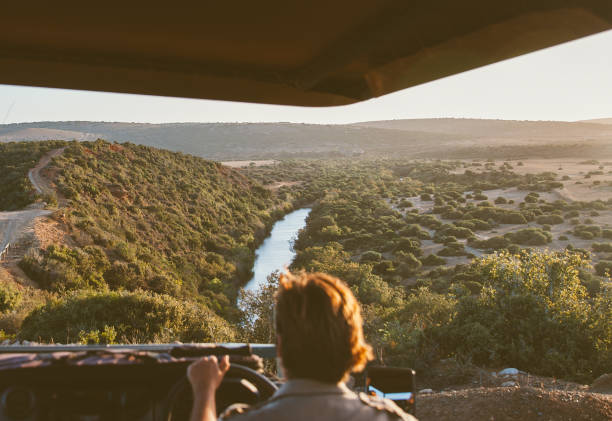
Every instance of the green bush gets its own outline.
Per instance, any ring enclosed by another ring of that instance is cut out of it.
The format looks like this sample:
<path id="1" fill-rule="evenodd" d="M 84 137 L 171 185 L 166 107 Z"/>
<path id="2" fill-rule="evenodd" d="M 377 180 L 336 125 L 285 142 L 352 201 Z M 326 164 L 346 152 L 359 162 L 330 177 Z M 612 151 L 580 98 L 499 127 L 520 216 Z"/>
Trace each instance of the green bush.
<path id="1" fill-rule="evenodd" d="M 592 250 L 595 252 L 612 252 L 612 243 L 593 243 L 592 246 Z"/>
<path id="2" fill-rule="evenodd" d="M 536 203 L 538 202 L 539 194 L 537 193 L 532 192 L 527 194 L 524 200 L 524 202 L 529 203 Z"/>
<path id="3" fill-rule="evenodd" d="M 612 349 L 612 331 L 608 328 L 612 323 L 609 298 L 599 294 L 595 299 L 589 297 L 578 275 L 580 270 L 590 263 L 578 254 L 539 251 L 535 252 L 523 252 L 518 256 L 505 253 L 483 257 L 475 262 L 473 269 L 479 272 L 479 277 L 483 282 L 482 292 L 475 296 L 464 296 L 458 303 L 456 316 L 440 336 L 444 338 L 443 346 L 447 351 L 480 365 L 491 366 L 511 366 L 541 374 L 588 381 L 612 368 L 612 360 L 608 357 Z"/>
<path id="4" fill-rule="evenodd" d="M 423 258 L 421 258 L 421 262 L 423 266 L 439 266 L 447 264 L 445 259 L 434 254 L 431 254 Z"/>
<path id="5" fill-rule="evenodd" d="M 536 218 L 536 222 L 541 225 L 554 225 L 563 223 L 564 221 L 563 217 L 559 215 L 553 214 L 552 215 L 542 216 L 540 216 Z"/>
<path id="6" fill-rule="evenodd" d="M 22 296 L 20 292 L 13 286 L 7 283 L 0 283 L 0 313 L 3 313 L 11 311 L 17 307 L 22 300 Z"/>
<path id="7" fill-rule="evenodd" d="M 441 250 L 436 254 L 439 256 L 461 256 L 466 255 L 466 254 L 463 243 L 455 242 L 453 243 L 449 243 Z"/>
<path id="8" fill-rule="evenodd" d="M 535 246 L 540 245 L 544 245 L 552 241 L 552 237 L 551 233 L 538 228 L 525 228 L 519 230 L 515 232 L 511 232 L 504 235 L 510 242 L 522 245 L 531 245 Z"/>
<path id="9" fill-rule="evenodd" d="M 579 212 L 576 210 L 572 210 L 565 214 L 565 219 L 578 218 L 579 216 Z"/>
<path id="10" fill-rule="evenodd" d="M 608 260 L 602 260 L 597 263 L 596 263 L 594 267 L 596 272 L 599 276 L 607 276 L 612 274 L 612 261 Z"/>
<path id="11" fill-rule="evenodd" d="M 107 332 L 106 339 L 110 338 L 109 333 L 111 329 L 115 331 L 115 339 L 122 343 L 172 342 L 230 342 L 235 340 L 235 332 L 229 323 L 205 307 L 191 302 L 178 300 L 169 296 L 140 291 L 132 292 L 106 292 L 78 291 L 54 300 L 30 313 L 23 322 L 19 336 L 22 339 L 44 342 L 74 343 L 95 336 L 96 332 Z"/>
<path id="12" fill-rule="evenodd" d="M 598 226 L 590 225 L 584 225 L 580 224 L 582 225 L 577 225 L 574 229 L 573 234 L 581 238 L 586 239 L 590 239 L 601 236 L 602 232 L 601 228 Z"/>
<path id="13" fill-rule="evenodd" d="M 362 263 L 375 262 L 380 262 L 382 258 L 382 257 L 381 253 L 371 250 L 363 253 L 360 260 Z"/>

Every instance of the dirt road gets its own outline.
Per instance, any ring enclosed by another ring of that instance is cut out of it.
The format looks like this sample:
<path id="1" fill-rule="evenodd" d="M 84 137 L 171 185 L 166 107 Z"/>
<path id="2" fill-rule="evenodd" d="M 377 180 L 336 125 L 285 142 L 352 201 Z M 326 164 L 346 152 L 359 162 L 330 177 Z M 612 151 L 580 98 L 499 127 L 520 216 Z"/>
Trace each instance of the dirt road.
<path id="1" fill-rule="evenodd" d="M 49 194 L 53 192 L 53 191 L 48 184 L 43 178 L 40 174 L 40 171 L 49 164 L 52 158 L 59 155 L 63 152 L 65 148 L 59 148 L 61 149 L 56 149 L 49 152 L 43 156 L 37 165 L 33 168 L 29 170 L 28 175 L 30 181 L 39 194 Z"/>
<path id="2" fill-rule="evenodd" d="M 0 251 L 3 251 L 7 245 L 15 242 L 21 235 L 22 231 L 32 223 L 35 218 L 51 214 L 51 211 L 43 209 L 26 209 L 26 210 L 7 212 L 0 212 Z"/>
<path id="3" fill-rule="evenodd" d="M 0 212 L 0 253 L 5 250 L 6 246 L 13 243 L 19 239 L 24 230 L 31 225 L 35 218 L 51 214 L 53 212 L 43 209 L 43 204 L 33 204 L 26 209 L 18 211 L 4 212 Z M 48 165 L 53 157 L 57 156 L 63 152 L 64 148 L 60 148 L 49 152 L 42 158 L 36 166 L 29 171 L 28 176 L 33 186 L 39 194 L 51 193 L 52 189 L 40 174 L 41 170 Z"/>

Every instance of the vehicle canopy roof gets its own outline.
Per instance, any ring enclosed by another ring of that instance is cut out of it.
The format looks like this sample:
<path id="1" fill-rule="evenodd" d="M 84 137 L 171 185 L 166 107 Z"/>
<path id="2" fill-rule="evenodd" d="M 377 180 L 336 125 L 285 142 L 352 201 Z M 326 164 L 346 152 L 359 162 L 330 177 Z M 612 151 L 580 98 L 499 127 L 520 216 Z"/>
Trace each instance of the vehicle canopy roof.
<path id="1" fill-rule="evenodd" d="M 165 3 L 118 2 L 87 3 L 65 2 L 9 2 L 4 4 L 0 20 L 0 83 L 23 85 L 311 106 L 341 105 L 364 100 L 609 29 L 612 25 L 612 7 L 608 0 L 543 0 L 535 1 L 445 0 L 430 2 L 380 0 L 342 0 L 332 1 L 312 0 L 307 2 L 278 1 Z"/>

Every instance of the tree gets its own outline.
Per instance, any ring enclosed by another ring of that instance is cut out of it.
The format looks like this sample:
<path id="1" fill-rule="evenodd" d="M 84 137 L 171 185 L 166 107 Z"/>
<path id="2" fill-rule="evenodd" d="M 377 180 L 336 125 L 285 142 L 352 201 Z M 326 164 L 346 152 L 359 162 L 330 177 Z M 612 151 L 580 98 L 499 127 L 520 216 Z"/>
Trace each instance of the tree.
<path id="1" fill-rule="evenodd" d="M 274 307 L 275 303 L 275 295 L 278 289 L 279 276 L 279 272 L 275 271 L 266 278 L 266 282 L 259 285 L 258 289 L 254 291 L 242 289 L 239 294 L 238 305 L 241 311 L 240 322 L 240 332 L 243 341 L 251 343 L 275 343 Z"/>

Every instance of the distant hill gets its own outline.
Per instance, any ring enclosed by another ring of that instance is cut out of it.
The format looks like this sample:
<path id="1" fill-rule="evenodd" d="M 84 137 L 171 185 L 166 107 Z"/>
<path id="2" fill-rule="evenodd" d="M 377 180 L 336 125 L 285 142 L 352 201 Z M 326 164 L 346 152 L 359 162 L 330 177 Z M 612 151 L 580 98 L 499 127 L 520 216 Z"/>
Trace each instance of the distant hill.
<path id="1" fill-rule="evenodd" d="M 598 119 L 593 119 L 580 121 L 586 123 L 607 124 L 611 124 L 612 126 L 612 118 L 602 118 Z"/>
<path id="2" fill-rule="evenodd" d="M 612 156 L 612 126 L 586 122 L 525 121 L 464 119 L 415 119 L 365 122 L 343 125 L 326 125 L 283 123 L 179 123 L 157 124 L 72 121 L 64 122 L 40 122 L 0 125 L 0 142 L 24 140 L 63 139 L 89 140 L 101 138 L 111 141 L 128 142 L 183 152 L 215 160 L 273 159 L 298 157 L 303 158 L 322 158 L 356 156 L 399 156 L 420 158 L 525 158 L 533 156 L 590 157 Z"/>
<path id="3" fill-rule="evenodd" d="M 377 121 L 357 123 L 354 126 L 385 129 L 444 133 L 463 136 L 473 139 L 505 139 L 528 140 L 544 139 L 549 140 L 559 140 L 609 138 L 612 134 L 612 128 L 595 126 L 586 122 L 536 121 L 499 120 L 479 119 L 466 119 L 442 118 L 440 119 L 418 119 Z"/>

